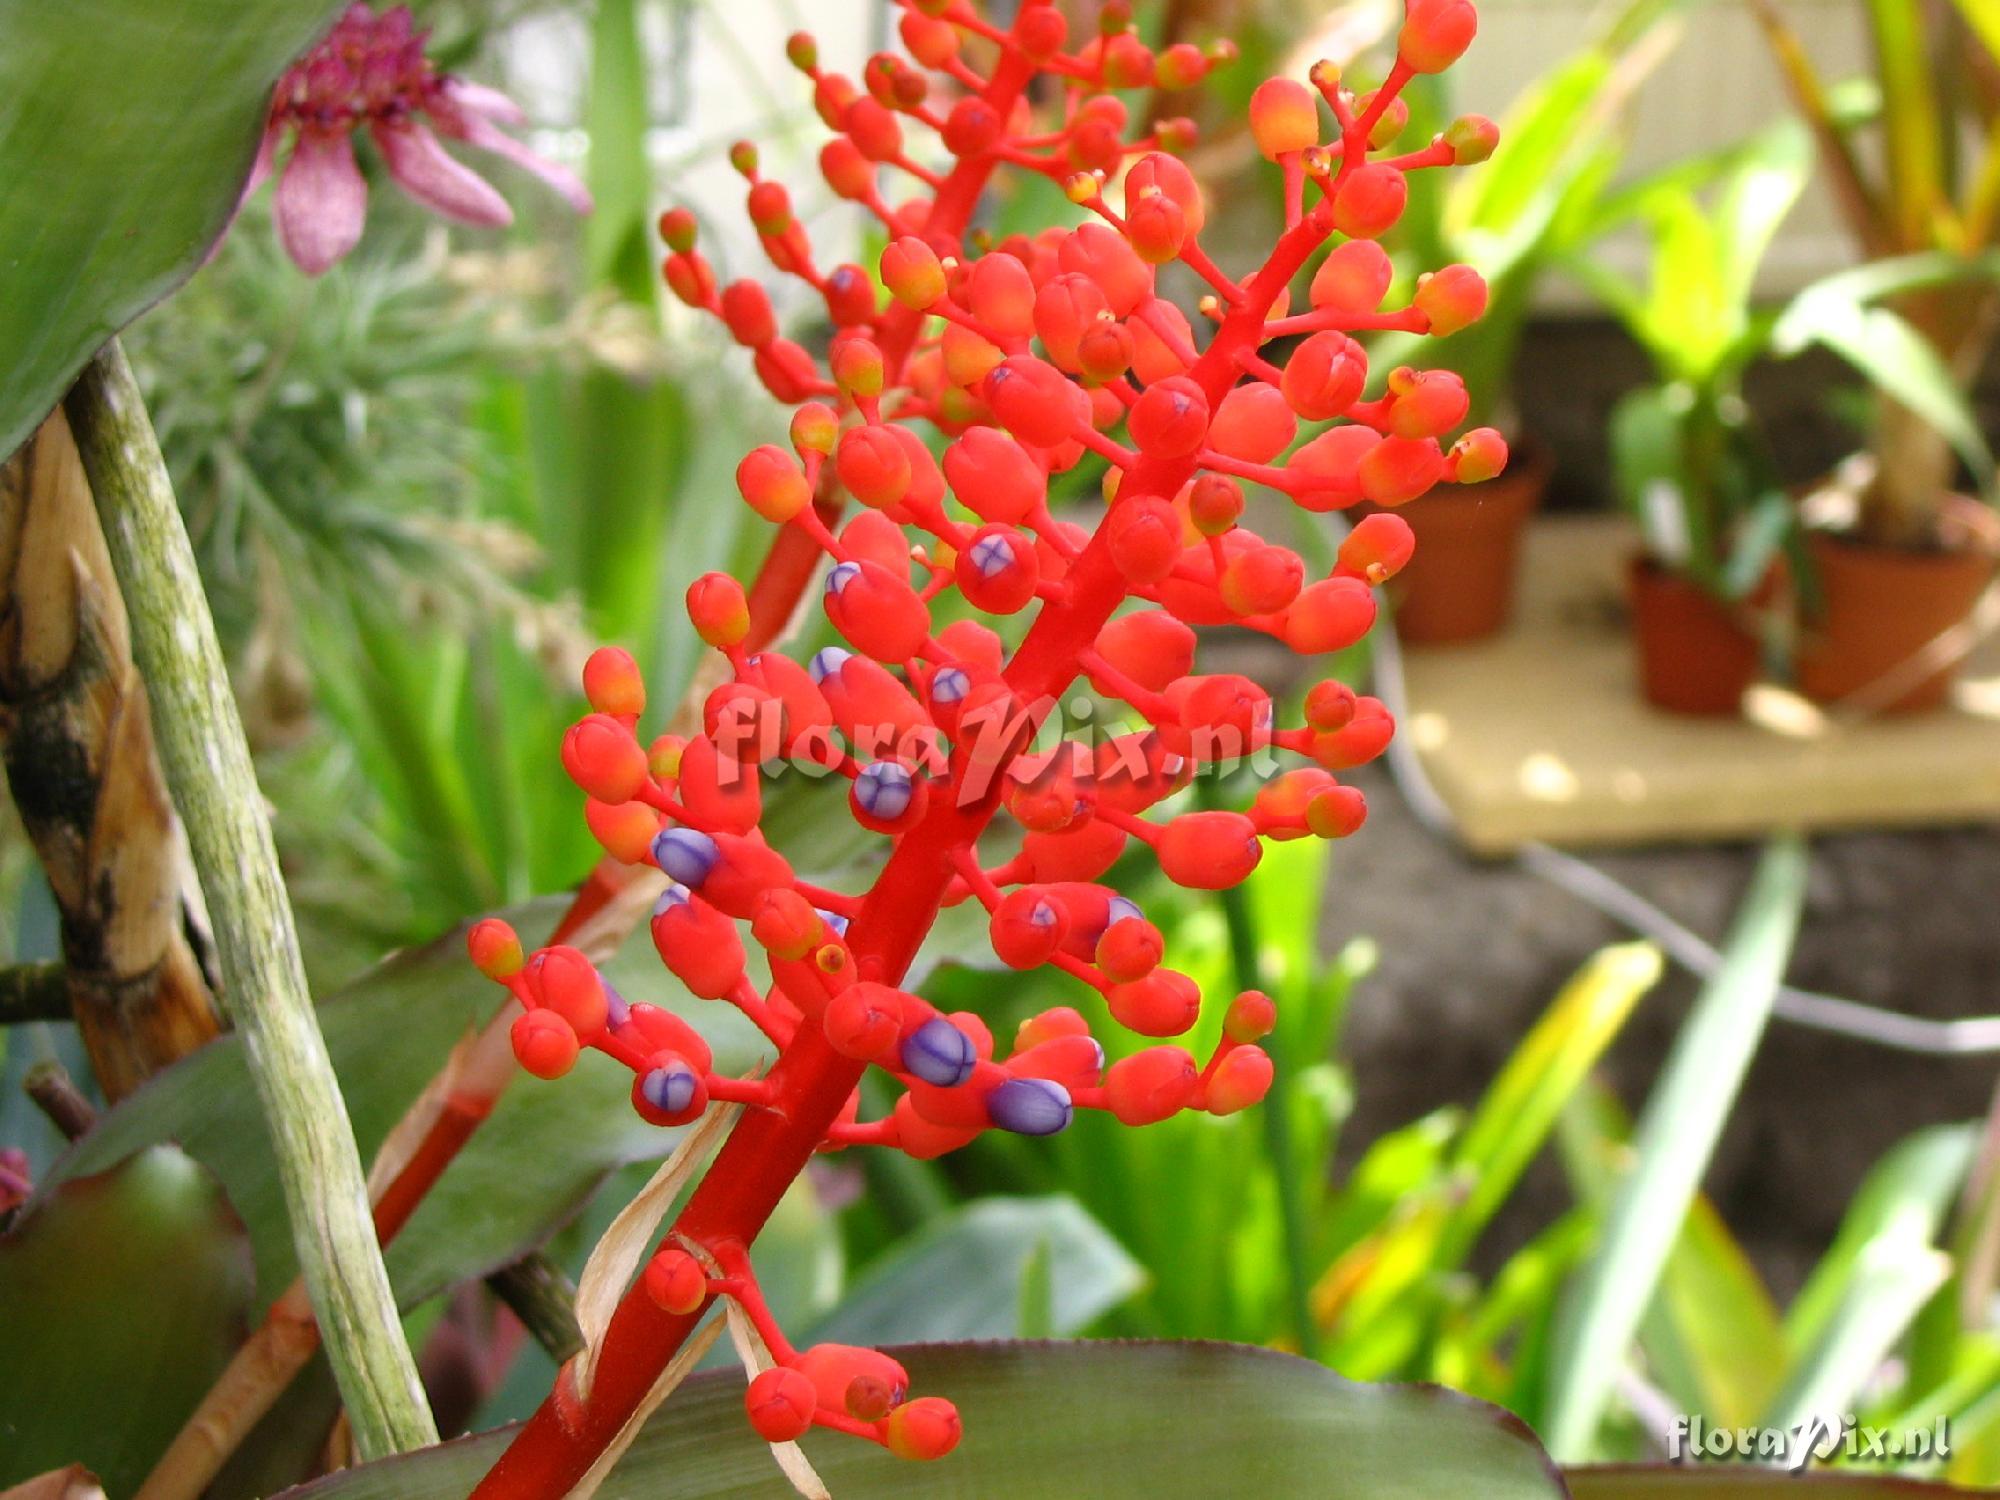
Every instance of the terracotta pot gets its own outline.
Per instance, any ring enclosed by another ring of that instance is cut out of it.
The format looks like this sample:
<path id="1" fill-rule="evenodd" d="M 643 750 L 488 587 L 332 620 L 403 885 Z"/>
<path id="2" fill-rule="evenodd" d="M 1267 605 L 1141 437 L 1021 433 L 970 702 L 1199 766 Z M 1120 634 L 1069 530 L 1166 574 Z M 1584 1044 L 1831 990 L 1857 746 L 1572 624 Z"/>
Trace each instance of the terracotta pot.
<path id="1" fill-rule="evenodd" d="M 1959 664 L 1956 656 L 1905 687 L 1887 702 L 1876 703 L 1864 690 L 1897 691 L 1890 674 L 1909 669 L 1926 646 L 1965 621 L 1974 603 L 1995 576 L 1996 558 L 1990 546 L 1920 551 L 1866 544 L 1816 530 L 1806 539 L 1824 604 L 1821 613 L 1805 621 L 1795 666 L 1800 690 L 1815 700 L 1832 703 L 1862 693 L 1856 704 L 1876 711 L 1903 712 L 1935 707 L 1945 702 Z"/>
<path id="2" fill-rule="evenodd" d="M 1552 466 L 1545 448 L 1524 443 L 1500 477 L 1474 485 L 1440 485 L 1428 494 L 1396 509 L 1417 536 L 1416 551 L 1391 588 L 1397 634 L 1408 645 L 1434 645 L 1471 642 L 1500 631 L 1511 615 L 1521 532 L 1545 493 Z"/>
<path id="3" fill-rule="evenodd" d="M 1628 597 L 1639 661 L 1640 689 L 1646 701 L 1661 709 L 1689 715 L 1732 715 L 1738 712 L 1743 695 L 1759 673 L 1760 655 L 1757 640 L 1743 622 L 1744 607 L 1731 605 L 1641 554 L 1629 560 L 1627 572 Z M 1765 599 L 1773 586 L 1767 582 L 1756 597 Z"/>

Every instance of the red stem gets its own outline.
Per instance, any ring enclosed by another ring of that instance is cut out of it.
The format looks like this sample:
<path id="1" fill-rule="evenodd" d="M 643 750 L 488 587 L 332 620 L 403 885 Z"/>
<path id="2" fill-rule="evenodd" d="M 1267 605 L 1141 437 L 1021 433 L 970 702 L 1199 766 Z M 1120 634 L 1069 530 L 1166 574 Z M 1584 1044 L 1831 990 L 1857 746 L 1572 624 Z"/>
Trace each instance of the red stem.
<path id="1" fill-rule="evenodd" d="M 778 1108 L 749 1110 L 737 1124 L 672 1228 L 672 1233 L 722 1252 L 747 1249 L 789 1186 L 827 1138 L 867 1066 L 834 1051 L 817 1025 L 803 1024 L 769 1076 Z M 569 1490 L 613 1440 L 707 1310 L 669 1315 L 636 1284 L 619 1304 L 603 1343 L 588 1404 L 578 1404 L 565 1374 L 469 1500 L 554 1500 Z M 846 935 L 859 976 L 897 985 L 932 925 L 964 851 L 973 846 L 998 805 L 999 775 L 977 799 L 963 801 L 962 775 L 952 778 L 956 796 L 936 798 L 920 823 L 899 839 Z M 1074 564 L 1068 601 L 1044 607 L 1004 674 L 1024 703 L 1063 691 L 1075 678 L 1080 658 L 1128 592 L 1102 527 Z M 1238 377 L 1238 355 L 1260 344 L 1265 314 L 1327 231 L 1318 211 L 1287 232 L 1190 372 L 1216 405 Z M 1172 496 L 1194 472 L 1195 459 L 1141 460 L 1123 494 Z M 994 84 L 1018 77 L 1011 52 Z M 968 211 L 976 190 L 961 189 L 955 201 Z M 965 171 L 962 166 L 938 201 L 942 207 Z"/>

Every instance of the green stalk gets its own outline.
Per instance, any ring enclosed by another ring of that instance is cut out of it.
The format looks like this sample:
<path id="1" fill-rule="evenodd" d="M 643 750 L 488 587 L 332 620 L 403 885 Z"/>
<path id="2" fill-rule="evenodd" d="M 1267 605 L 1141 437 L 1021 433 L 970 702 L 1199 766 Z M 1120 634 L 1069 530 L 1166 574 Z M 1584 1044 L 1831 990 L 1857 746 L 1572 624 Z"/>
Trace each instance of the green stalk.
<path id="1" fill-rule="evenodd" d="M 438 1439 L 401 1326 L 375 1234 L 356 1143 L 307 988 L 293 918 L 246 740 L 190 545 L 150 420 L 122 349 L 113 339 L 86 368 L 64 401 L 130 616 L 134 657 L 148 690 L 158 748 L 200 877 L 217 940 L 227 1009 L 248 1043 L 249 1062 L 272 1139 L 297 1254 L 360 1456 L 367 1460 L 436 1443 Z"/>
<path id="2" fill-rule="evenodd" d="M 1273 1061 L 1273 1080 L 1261 1112 L 1266 1146 L 1275 1180 L 1285 1254 L 1286 1292 L 1300 1353 L 1310 1359 L 1319 1359 L 1320 1337 L 1311 1313 L 1310 1296 L 1313 1278 L 1308 1256 L 1304 1206 L 1296 1173 L 1297 1152 L 1288 1097 L 1293 1070 L 1280 1032 L 1274 1032 L 1261 1043 Z M 1244 889 L 1239 885 L 1218 893 L 1226 928 L 1236 988 L 1266 990 L 1258 931 Z M 1205 805 L 1222 806 L 1210 783 L 1203 783 L 1199 793 Z"/>

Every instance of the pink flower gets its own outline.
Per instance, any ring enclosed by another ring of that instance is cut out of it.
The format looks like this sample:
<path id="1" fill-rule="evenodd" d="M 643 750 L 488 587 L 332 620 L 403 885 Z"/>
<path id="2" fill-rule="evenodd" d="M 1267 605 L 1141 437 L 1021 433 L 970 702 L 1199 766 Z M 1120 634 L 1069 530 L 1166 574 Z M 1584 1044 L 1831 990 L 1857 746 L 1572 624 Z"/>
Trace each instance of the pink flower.
<path id="1" fill-rule="evenodd" d="M 414 199 L 447 218 L 474 225 L 503 226 L 513 221 L 511 208 L 491 184 L 447 152 L 440 138 L 458 140 L 506 159 L 541 178 L 582 214 L 592 209 L 590 193 L 570 170 L 539 156 L 498 127 L 524 122 L 521 109 L 500 92 L 437 72 L 423 52 L 428 33 L 414 28 L 408 8 L 399 4 L 378 15 L 357 0 L 320 43 L 290 67 L 277 86 L 245 199 L 272 173 L 286 137 L 296 138 L 278 178 L 274 207 L 280 239 L 288 255 L 309 275 L 319 275 L 343 258 L 360 239 L 368 191 L 352 147 L 355 133 L 365 125 L 392 178 Z"/>

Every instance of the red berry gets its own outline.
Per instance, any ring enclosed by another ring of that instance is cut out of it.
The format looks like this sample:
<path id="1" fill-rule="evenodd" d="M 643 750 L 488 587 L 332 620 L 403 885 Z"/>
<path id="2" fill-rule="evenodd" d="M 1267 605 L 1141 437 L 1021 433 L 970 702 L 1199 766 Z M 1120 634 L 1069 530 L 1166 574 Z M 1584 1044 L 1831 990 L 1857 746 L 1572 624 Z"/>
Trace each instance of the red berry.
<path id="1" fill-rule="evenodd" d="M 744 1400 L 752 1428 L 768 1443 L 794 1442 L 811 1428 L 817 1401 L 813 1382 L 800 1371 L 783 1366 L 776 1366 L 760 1373 L 750 1383 Z"/>
<path id="2" fill-rule="evenodd" d="M 1255 1042 L 1270 1034 L 1276 1023 L 1276 1007 L 1270 996 L 1259 990 L 1247 990 L 1238 994 L 1229 1006 L 1224 1019 L 1224 1035 L 1229 1041 L 1240 1044 Z"/>
<path id="3" fill-rule="evenodd" d="M 1473 40 L 1477 27 L 1477 14 L 1471 0 L 1408 0 L 1406 17 L 1398 37 L 1398 59 L 1418 73 L 1437 73 L 1448 67 L 1465 52 Z"/>
<path id="4" fill-rule="evenodd" d="M 1359 830 L 1365 821 L 1367 813 L 1365 797 L 1359 790 L 1347 786 L 1336 785 L 1322 790 L 1307 803 L 1306 822 L 1309 831 L 1320 838 L 1339 838 L 1348 836 Z"/>
<path id="5" fill-rule="evenodd" d="M 1205 224 L 1205 209 L 1200 188 L 1188 166 L 1177 158 L 1154 151 L 1142 157 L 1127 171 L 1125 193 L 1128 206 L 1136 203 L 1155 191 L 1172 200 L 1180 210 L 1187 236 L 1197 236 Z"/>
<path id="6" fill-rule="evenodd" d="M 1127 918 L 1108 925 L 1098 941 L 1094 956 L 1099 969 L 1113 982 L 1127 982 L 1142 979 L 1156 968 L 1164 955 L 1164 941 L 1158 927 L 1142 918 Z"/>
<path id="7" fill-rule="evenodd" d="M 1269 1056 L 1260 1048 L 1253 1045 L 1235 1047 L 1225 1055 L 1208 1081 L 1204 1103 L 1207 1111 L 1218 1116 L 1232 1114 L 1258 1103 L 1267 1095 L 1273 1079 L 1273 1067 Z"/>
<path id="8" fill-rule="evenodd" d="M 1161 691 L 1191 671 L 1197 637 L 1188 626 L 1161 610 L 1143 610 L 1111 620 L 1097 635 L 1095 648 L 1108 664 L 1152 691 Z M 1094 684 L 1102 691 L 1109 691 L 1103 684 Z"/>
<path id="9" fill-rule="evenodd" d="M 1357 167 L 1342 180 L 1334 195 L 1333 212 L 1335 226 L 1343 233 L 1358 239 L 1373 239 L 1388 230 L 1400 217 L 1407 201 L 1407 183 L 1403 172 L 1384 163 L 1372 162 Z"/>
<path id="10" fill-rule="evenodd" d="M 1044 282 L 1036 294 L 1033 313 L 1035 330 L 1052 362 L 1065 371 L 1076 372 L 1079 368 L 1079 343 L 1084 334 L 1099 325 L 1099 320 L 1110 316 L 1104 292 L 1088 277 L 1065 272 Z"/>
<path id="11" fill-rule="evenodd" d="M 1185 457 L 1199 450 L 1208 431 L 1210 414 L 1206 393 L 1194 380 L 1178 375 L 1147 388 L 1129 413 L 1129 430 L 1134 443 L 1146 457 L 1168 459 Z"/>
<path id="12" fill-rule="evenodd" d="M 1356 478 L 1364 497 L 1376 504 L 1391 507 L 1403 504 L 1429 491 L 1445 474 L 1445 460 L 1435 441 L 1429 438 L 1416 439 L 1391 436 L 1380 439 L 1361 459 L 1356 470 Z"/>
<path id="13" fill-rule="evenodd" d="M 738 279 L 722 290 L 720 299 L 721 315 L 732 336 L 739 344 L 754 348 L 770 343 L 778 334 L 769 297 L 760 285 L 746 279 Z"/>
<path id="14" fill-rule="evenodd" d="M 866 425 L 848 429 L 839 438 L 835 461 L 836 472 L 842 484 L 861 503 L 880 508 L 900 503 L 909 489 L 911 473 L 909 458 L 902 443 L 894 436 L 895 429 L 881 425 Z"/>
<path id="15" fill-rule="evenodd" d="M 499 981 L 510 978 L 519 973 L 526 960 L 519 937 L 511 925 L 497 918 L 487 918 L 475 923 L 467 934 L 468 951 L 474 964 L 486 977 Z"/>
<path id="16" fill-rule="evenodd" d="M 1379 584 L 1392 577 L 1406 565 L 1415 550 L 1415 537 L 1407 521 L 1398 515 L 1378 512 L 1361 519 L 1342 542 L 1338 554 L 1339 565 L 1343 573 L 1358 577 L 1370 584 Z"/>
<path id="17" fill-rule="evenodd" d="M 962 1435 L 962 1422 L 956 1409 L 949 1401 L 935 1397 L 924 1397 L 904 1403 L 888 1413 L 884 1430 L 884 1442 L 891 1452 L 904 1459 L 926 1461 L 944 1457 L 956 1447 Z"/>
<path id="18" fill-rule="evenodd" d="M 1074 388 L 1054 366 L 1031 356 L 1019 355 L 1005 359 L 985 378 L 984 396 L 999 422 L 1017 440 L 1035 447 L 1052 448 L 1068 440 L 1080 423 L 1070 398 Z"/>
<path id="19" fill-rule="evenodd" d="M 516 1018 L 510 1029 L 510 1040 L 514 1053 L 524 1070 L 542 1079 L 558 1079 L 571 1069 L 580 1051 L 580 1044 L 575 1032 L 561 1016 L 545 1009 L 534 1009 Z"/>
<path id="20" fill-rule="evenodd" d="M 670 1314 L 683 1315 L 696 1311 L 707 1298 L 707 1277 L 700 1265 L 691 1255 L 681 1249 L 670 1247 L 657 1252 L 647 1264 L 643 1277 L 645 1291 L 654 1304 Z"/>
<path id="21" fill-rule="evenodd" d="M 1268 463 L 1289 447 L 1297 431 L 1297 421 L 1281 389 L 1258 381 L 1233 388 L 1224 398 L 1209 429 L 1207 445 L 1231 457 L 1254 463 Z"/>
<path id="22" fill-rule="evenodd" d="M 935 251 L 921 240 L 906 235 L 891 243 L 883 252 L 880 264 L 883 283 L 898 302 L 913 309 L 922 310 L 930 307 L 946 294 L 946 280 L 943 268 Z"/>
<path id="23" fill-rule="evenodd" d="M 1302 591 L 1287 610 L 1282 632 L 1286 642 L 1297 654 L 1312 654 L 1343 650 L 1361 640 L 1372 627 L 1378 610 L 1374 599 L 1366 586 L 1351 578 L 1336 578 L 1314 582 Z"/>
<path id="24" fill-rule="evenodd" d="M 1107 1072 L 1104 1085 L 1107 1104 L 1119 1122 L 1129 1126 L 1149 1125 L 1168 1118 L 1187 1106 L 1198 1088 L 1199 1074 L 1193 1058 L 1181 1047 L 1165 1045 L 1145 1049 L 1113 1063 Z"/>
<path id="25" fill-rule="evenodd" d="M 1111 557 L 1122 574 L 1132 583 L 1142 585 L 1156 582 L 1170 574 L 1182 551 L 1182 525 L 1179 515 L 1165 502 L 1150 496 L 1116 501 L 1104 524 L 1109 530 Z"/>
<path id="26" fill-rule="evenodd" d="M 1061 270 L 1086 276 L 1102 289 L 1114 316 L 1124 319 L 1153 294 L 1153 273 L 1123 236 L 1103 223 L 1087 222 L 1064 237 L 1057 252 Z"/>
<path id="27" fill-rule="evenodd" d="M 609 1008 L 604 984 L 594 965 L 579 950 L 566 946 L 555 946 L 543 950 L 538 957 L 537 981 L 544 1006 L 565 1021 L 579 1038 L 587 1040 L 598 1036 L 606 1027 Z"/>
<path id="28" fill-rule="evenodd" d="M 734 921 L 708 904 L 670 890 L 656 905 L 649 930 L 664 965 L 698 998 L 722 999 L 731 995 L 745 975 L 746 952 Z"/>
<path id="29" fill-rule="evenodd" d="M 1033 321 L 1035 285 L 1026 265 L 1019 259 L 1003 252 L 985 255 L 974 262 L 967 278 L 966 301 L 973 316 L 993 333 L 1003 337 L 1026 337 L 1034 331 Z"/>
<path id="30" fill-rule="evenodd" d="M 1234 887 L 1249 875 L 1261 859 L 1262 847 L 1253 821 L 1243 813 L 1215 810 L 1180 814 L 1167 822 L 1157 846 L 1161 872 L 1176 884 L 1195 889 L 1219 890 Z"/>
<path id="31" fill-rule="evenodd" d="M 1508 454 L 1507 444 L 1497 431 L 1491 428 L 1478 428 L 1462 436 L 1453 446 L 1448 463 L 1449 477 L 1460 483 L 1475 483 L 1494 478 L 1504 470 Z"/>
<path id="32" fill-rule="evenodd" d="M 958 553 L 954 566 L 955 581 L 968 602 L 985 613 L 1000 615 L 1015 613 L 1035 597 L 1040 578 L 1039 560 L 1032 541 L 1014 528 L 996 523 L 984 526 L 972 535 Z"/>
<path id="33" fill-rule="evenodd" d="M 1360 395 L 1367 378 L 1367 357 L 1360 345 L 1347 335 L 1333 331 L 1321 331 L 1310 336 L 1293 352 L 1282 373 L 1280 391 L 1292 411 L 1308 421 L 1323 421 L 1344 413 Z"/>
<path id="34" fill-rule="evenodd" d="M 1268 160 L 1276 161 L 1282 156 L 1317 144 L 1319 136 L 1318 102 L 1311 90 L 1296 80 L 1274 77 L 1259 85 L 1251 97 L 1248 109 L 1251 130 L 1260 152 Z"/>
<path id="35" fill-rule="evenodd" d="M 1375 312 L 1386 295 L 1394 275 L 1393 264 L 1381 246 L 1370 240 L 1351 240 L 1331 249 L 1310 283 L 1309 299 L 1314 307 L 1345 317 L 1361 317 Z"/>
<path id="36" fill-rule="evenodd" d="M 1179 1036 L 1193 1026 L 1200 1013 L 1200 992 L 1192 980 L 1182 973 L 1158 967 L 1140 979 L 1112 986 L 1106 997 L 1111 1014 L 1125 1028 L 1144 1036 Z"/>
<path id="37" fill-rule="evenodd" d="M 561 754 L 564 767 L 574 783 L 588 795 L 610 804 L 631 800 L 647 782 L 649 773 L 646 754 L 630 731 L 620 721 L 602 713 L 592 713 L 573 725 L 563 739 Z"/>
<path id="38" fill-rule="evenodd" d="M 1489 291 L 1481 275 L 1469 266 L 1454 263 L 1420 279 L 1413 300 L 1414 305 L 1429 318 L 1429 331 L 1436 336 L 1447 336 L 1471 324 L 1485 312 Z"/>
<path id="39" fill-rule="evenodd" d="M 1391 374 L 1389 385 L 1391 399 L 1388 409 L 1388 426 L 1393 435 L 1406 438 L 1438 438 L 1463 421 L 1469 408 L 1469 399 L 1462 378 L 1453 372 L 1399 370 Z"/>
<path id="40" fill-rule="evenodd" d="M 588 797 L 585 804 L 585 818 L 593 836 L 613 858 L 625 863 L 642 863 L 660 824 L 660 814 L 642 802 L 634 801 L 621 804 L 608 804 Z"/>
<path id="41" fill-rule="evenodd" d="M 1226 565 L 1218 580 L 1218 591 L 1229 610 L 1240 617 L 1277 613 L 1299 598 L 1304 579 L 1304 563 L 1297 554 L 1281 546 L 1261 545 L 1237 553 Z"/>
<path id="42" fill-rule="evenodd" d="M 747 636 L 750 623 L 747 598 L 741 584 L 731 576 L 720 572 L 711 572 L 697 579 L 689 588 L 686 599 L 688 613 L 697 633 L 706 644 L 719 648 L 737 645 Z"/>
<path id="43" fill-rule="evenodd" d="M 643 712 L 645 704 L 644 681 L 635 661 L 628 652 L 616 647 L 600 647 L 586 660 L 582 675 L 585 694 L 594 712 L 615 716 L 637 716 Z"/>
<path id="44" fill-rule="evenodd" d="M 738 488 L 746 502 L 767 520 L 780 523 L 790 520 L 812 502 L 811 490 L 799 465 L 793 457 L 774 445 L 763 445 L 751 450 L 739 464 L 736 473 Z"/>
<path id="45" fill-rule="evenodd" d="M 975 427 L 946 449 L 943 462 L 944 475 L 958 501 L 987 522 L 1014 524 L 1027 520 L 1044 500 L 1048 478 L 1039 462 L 1015 439 L 993 428 Z"/>

